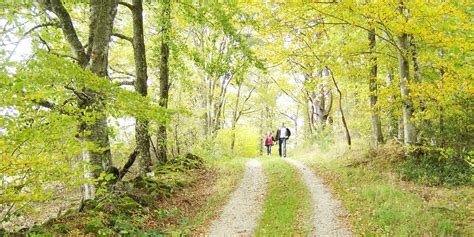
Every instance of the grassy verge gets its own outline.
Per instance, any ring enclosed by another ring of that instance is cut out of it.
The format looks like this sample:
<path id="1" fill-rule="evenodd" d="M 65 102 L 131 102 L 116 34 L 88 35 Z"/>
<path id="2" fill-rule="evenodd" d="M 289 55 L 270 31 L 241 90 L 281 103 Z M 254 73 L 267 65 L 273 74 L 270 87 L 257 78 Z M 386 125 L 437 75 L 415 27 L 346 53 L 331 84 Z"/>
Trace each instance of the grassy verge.
<path id="1" fill-rule="evenodd" d="M 307 234 L 310 230 L 307 226 L 307 221 L 311 213 L 310 198 L 309 192 L 296 169 L 281 159 L 273 157 L 269 159 L 265 158 L 263 161 L 265 172 L 268 178 L 268 182 L 267 195 L 264 204 L 264 211 L 256 230 L 256 235 L 263 236 L 275 236 L 282 235 L 299 234 L 303 235 Z"/>
<path id="2" fill-rule="evenodd" d="M 355 235 L 374 236 L 386 235 L 405 236 L 474 236 L 472 225 L 474 219 L 472 215 L 474 190 L 471 186 L 445 187 L 441 186 L 431 187 L 411 182 L 402 181 L 400 177 L 387 166 L 371 165 L 370 161 L 367 162 L 364 151 L 353 150 L 344 154 L 332 151 L 308 154 L 298 157 L 303 161 L 313 167 L 317 173 L 323 177 L 338 196 L 350 213 L 348 219 L 353 223 Z"/>

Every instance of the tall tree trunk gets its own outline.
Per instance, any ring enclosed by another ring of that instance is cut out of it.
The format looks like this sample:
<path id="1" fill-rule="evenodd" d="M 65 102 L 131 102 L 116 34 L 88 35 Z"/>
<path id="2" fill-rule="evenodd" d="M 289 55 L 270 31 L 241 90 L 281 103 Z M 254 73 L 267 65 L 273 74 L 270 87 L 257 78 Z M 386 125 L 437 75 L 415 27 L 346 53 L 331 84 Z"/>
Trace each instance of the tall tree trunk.
<path id="1" fill-rule="evenodd" d="M 411 92 L 409 88 L 408 88 L 410 80 L 409 69 L 409 62 L 405 55 L 408 51 L 408 45 L 407 34 L 402 34 L 399 38 L 399 44 L 400 50 L 398 54 L 399 62 L 400 85 L 402 101 L 403 101 L 402 108 L 403 115 L 404 137 L 404 143 L 407 145 L 413 145 L 416 141 L 416 129 L 413 120 L 414 107 L 411 97 Z"/>
<path id="2" fill-rule="evenodd" d="M 143 17 L 143 11 L 142 0 L 133 0 L 133 7 L 131 7 L 133 23 L 133 42 L 136 78 L 134 85 L 136 91 L 144 97 L 147 97 L 147 79 L 148 81 L 147 69 L 146 52 L 144 40 Z M 152 161 L 150 151 L 150 145 L 149 122 L 147 119 L 143 119 L 137 118 L 135 129 L 135 134 L 139 156 L 141 172 L 146 173 L 151 171 Z"/>
<path id="3" fill-rule="evenodd" d="M 371 71 L 369 79 L 370 104 L 373 135 L 377 145 L 383 143 L 383 137 L 381 125 L 381 121 L 379 115 L 380 112 L 379 107 L 377 104 L 378 96 L 377 73 L 378 66 L 377 63 L 377 58 L 375 55 L 376 38 L 375 32 L 375 28 L 372 28 L 368 33 L 369 44 L 370 52 L 370 56 L 369 62 L 371 66 Z"/>
<path id="4" fill-rule="evenodd" d="M 114 19 L 116 14 L 117 4 L 115 0 L 90 0 L 90 8 L 89 35 L 87 53 L 79 39 L 70 16 L 68 12 L 60 0 L 41 0 L 40 5 L 46 10 L 52 11 L 59 19 L 61 28 L 66 40 L 71 47 L 74 56 L 78 59 L 81 66 L 100 77 L 107 77 L 109 43 L 112 32 Z M 82 151 L 83 160 L 86 164 L 84 170 L 86 180 L 87 179 L 100 177 L 100 173 L 112 166 L 108 129 L 107 118 L 104 100 L 102 94 L 88 88 L 78 88 L 84 96 L 78 97 L 78 102 L 79 108 L 96 116 L 94 122 L 81 122 L 79 130 L 83 144 L 88 143 L 94 144 L 97 149 L 88 149 L 84 148 Z M 94 185 L 84 184 L 84 199 L 93 199 L 95 194 L 95 189 Z"/>
<path id="5" fill-rule="evenodd" d="M 171 0 L 163 0 L 162 25 L 162 36 L 161 49 L 160 72 L 160 98 L 159 105 L 164 108 L 168 108 L 169 92 L 169 55 L 170 51 L 169 47 L 171 28 Z M 166 125 L 162 124 L 159 127 L 157 138 L 158 153 L 159 155 L 158 159 L 163 162 L 167 162 L 167 129 Z"/>
<path id="6" fill-rule="evenodd" d="M 410 67 L 409 62 L 407 57 L 409 50 L 408 34 L 404 33 L 398 37 L 398 44 L 400 49 L 398 53 L 398 57 L 400 76 L 400 89 L 403 103 L 402 106 L 403 115 L 404 135 L 404 139 L 405 145 L 411 145 L 415 144 L 416 140 L 416 129 L 414 124 L 413 119 L 414 108 L 412 99 L 410 98 L 411 92 L 409 88 L 410 78 Z M 401 1 L 400 9 L 400 13 L 404 14 L 403 13 L 403 2 Z"/>
<path id="7" fill-rule="evenodd" d="M 411 94 L 409 87 L 410 80 L 409 65 L 409 61 L 407 57 L 409 50 L 408 34 L 402 33 L 398 38 L 399 51 L 398 52 L 400 82 L 401 97 L 403 102 L 402 107 L 403 116 L 404 134 L 404 141 L 405 145 L 412 145 L 416 143 L 416 128 L 414 122 L 413 123 L 414 105 L 412 99 L 410 98 Z M 400 5 L 399 8 L 400 14 L 403 14 L 405 9 L 404 6 L 403 1 L 400 1 Z"/>
<path id="8" fill-rule="evenodd" d="M 117 3 L 113 0 L 90 0 L 91 10 L 89 40 L 88 50 L 90 51 L 90 59 L 87 68 L 100 77 L 107 77 L 109 43 L 111 39 L 113 24 L 117 9 Z M 88 95 L 90 99 L 81 104 L 81 107 L 98 115 L 92 124 L 87 123 L 83 123 L 84 131 L 90 131 L 89 135 L 85 136 L 86 141 L 98 145 L 99 151 L 92 151 L 89 156 L 90 158 L 90 165 L 93 167 L 101 167 L 93 170 L 93 177 L 98 178 L 101 172 L 106 171 L 112 164 L 108 131 L 107 117 L 105 109 L 105 104 L 103 100 L 103 95 L 94 91 L 84 88 L 84 92 Z"/>

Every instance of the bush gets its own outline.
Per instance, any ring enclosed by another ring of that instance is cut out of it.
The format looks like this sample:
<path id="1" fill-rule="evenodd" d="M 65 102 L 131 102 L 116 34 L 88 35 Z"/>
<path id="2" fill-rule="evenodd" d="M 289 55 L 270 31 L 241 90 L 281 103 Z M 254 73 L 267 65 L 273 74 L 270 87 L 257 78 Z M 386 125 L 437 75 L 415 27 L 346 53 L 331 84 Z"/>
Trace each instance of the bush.
<path id="1" fill-rule="evenodd" d="M 464 158 L 469 156 L 467 153 L 465 157 L 454 156 L 448 151 L 443 153 L 443 150 L 424 147 L 411 148 L 411 155 L 407 157 L 405 161 L 397 166 L 396 169 L 399 172 L 403 179 L 414 181 L 427 185 L 463 185 L 472 184 L 473 170 L 472 166 Z"/>

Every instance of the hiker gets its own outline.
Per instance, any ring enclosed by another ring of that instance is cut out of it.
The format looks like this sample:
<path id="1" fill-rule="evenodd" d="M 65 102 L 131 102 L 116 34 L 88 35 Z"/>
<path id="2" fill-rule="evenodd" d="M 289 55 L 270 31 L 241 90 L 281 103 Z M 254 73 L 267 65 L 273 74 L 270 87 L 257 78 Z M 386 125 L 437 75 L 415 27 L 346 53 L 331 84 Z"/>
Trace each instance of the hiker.
<path id="1" fill-rule="evenodd" d="M 286 127 L 285 128 L 285 123 L 282 123 L 282 126 L 278 128 L 276 135 L 276 140 L 278 140 L 279 146 L 279 156 L 282 157 L 286 158 L 286 143 L 289 138 L 291 135 L 291 134 L 290 130 Z"/>
<path id="2" fill-rule="evenodd" d="M 273 145 L 273 141 L 275 141 L 274 137 L 272 136 L 272 132 L 268 131 L 265 139 L 265 145 L 267 149 L 267 155 L 270 156 L 271 154 L 271 148 Z"/>

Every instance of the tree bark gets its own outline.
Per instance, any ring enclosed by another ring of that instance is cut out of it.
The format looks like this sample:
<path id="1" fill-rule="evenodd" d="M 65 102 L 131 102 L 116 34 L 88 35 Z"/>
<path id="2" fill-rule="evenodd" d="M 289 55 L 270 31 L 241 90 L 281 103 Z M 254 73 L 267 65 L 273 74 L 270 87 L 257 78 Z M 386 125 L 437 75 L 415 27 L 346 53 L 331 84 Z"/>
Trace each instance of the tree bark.
<path id="1" fill-rule="evenodd" d="M 107 77 L 109 43 L 112 34 L 113 24 L 116 13 L 117 4 L 115 0 L 91 0 L 90 3 L 89 39 L 88 48 L 86 54 L 84 47 L 80 41 L 74 27 L 70 16 L 60 0 L 41 0 L 40 4 L 46 10 L 52 11 L 59 18 L 61 27 L 64 35 L 80 65 L 84 68 L 89 70 L 100 77 Z M 87 88 L 80 88 L 81 92 L 84 96 L 78 99 L 79 108 L 89 113 L 94 114 L 95 118 L 94 122 L 81 122 L 79 133 L 83 142 L 94 144 L 97 149 L 83 149 L 82 154 L 84 162 L 86 163 L 84 172 L 87 179 L 98 178 L 100 174 L 112 166 L 108 128 L 104 99 L 102 94 Z M 93 199 L 95 187 L 89 184 L 84 184 L 84 199 Z"/>
<path id="2" fill-rule="evenodd" d="M 410 80 L 409 67 L 409 61 L 407 57 L 409 50 L 408 34 L 402 33 L 398 38 L 399 51 L 398 52 L 400 82 L 401 97 L 403 102 L 402 107 L 403 116 L 404 136 L 404 141 L 405 145 L 412 145 L 416 143 L 416 128 L 414 122 L 413 123 L 414 105 L 412 99 L 410 98 L 411 94 L 409 87 Z M 405 9 L 404 6 L 403 1 L 400 2 L 399 10 L 402 15 Z"/>
<path id="3" fill-rule="evenodd" d="M 413 103 L 410 97 L 411 92 L 409 88 L 408 88 L 410 80 L 409 71 L 409 62 L 405 55 L 403 55 L 407 52 L 408 46 L 407 37 L 406 33 L 399 37 L 399 46 L 402 51 L 398 52 L 399 63 L 400 85 L 402 100 L 403 101 L 402 108 L 403 115 L 404 137 L 404 143 L 407 145 L 413 145 L 416 141 L 416 132 L 414 122 L 411 120 L 413 119 L 414 107 Z"/>
<path id="4" fill-rule="evenodd" d="M 146 52 L 144 38 L 143 15 L 143 9 L 142 0 L 133 0 L 133 4 L 131 8 L 133 23 L 133 43 L 136 79 L 134 83 L 135 90 L 144 97 L 147 97 L 148 91 L 147 81 L 148 81 L 147 69 Z M 147 119 L 137 118 L 135 126 L 135 135 L 137 144 L 139 161 L 140 161 L 140 169 L 143 174 L 151 171 L 152 161 L 150 151 L 150 145 L 149 122 Z"/>
<path id="5" fill-rule="evenodd" d="M 159 105 L 164 108 L 168 108 L 169 92 L 169 58 L 170 50 L 169 46 L 171 29 L 171 0 L 163 0 L 162 23 L 162 33 L 161 49 L 160 72 L 160 98 Z M 159 129 L 157 136 L 157 140 L 158 152 L 159 156 L 158 159 L 162 162 L 167 162 L 167 128 L 165 124 L 160 124 Z"/>
<path id="6" fill-rule="evenodd" d="M 90 24 L 91 33 L 90 31 L 91 44 L 87 45 L 90 50 L 90 58 L 88 68 L 99 77 L 107 77 L 109 43 L 111 39 L 113 24 L 117 8 L 117 3 L 113 0 L 90 0 L 91 9 Z M 112 164 L 110 148 L 110 144 L 108 136 L 108 128 L 104 102 L 101 94 L 91 90 L 84 88 L 84 92 L 88 95 L 90 99 L 81 104 L 83 108 L 90 110 L 98 115 L 95 121 L 90 125 L 87 123 L 83 123 L 85 126 L 85 131 L 91 131 L 91 134 L 86 136 L 86 140 L 97 145 L 101 151 L 95 151 L 90 154 L 91 165 L 103 167 L 94 171 L 94 177 L 98 178 L 101 172 L 107 170 Z"/>
<path id="7" fill-rule="evenodd" d="M 398 119 L 395 115 L 394 109 L 393 106 L 389 109 L 388 114 L 388 136 L 391 138 L 397 137 L 398 131 Z M 386 87 L 391 88 L 393 87 L 393 82 L 394 76 L 392 67 L 388 67 L 388 74 L 386 78 Z M 392 104 L 394 100 L 395 102 L 395 96 L 390 95 L 387 100 Z"/>
<path id="8" fill-rule="evenodd" d="M 369 59 L 369 63 L 371 66 L 371 70 L 369 80 L 370 105 L 371 112 L 372 128 L 374 138 L 377 144 L 383 143 L 383 137 L 381 125 L 381 121 L 379 116 L 380 110 L 378 104 L 377 106 L 378 95 L 377 72 L 378 67 L 377 62 L 377 58 L 375 55 L 375 49 L 376 43 L 375 30 L 373 27 L 368 33 L 370 58 Z"/>

